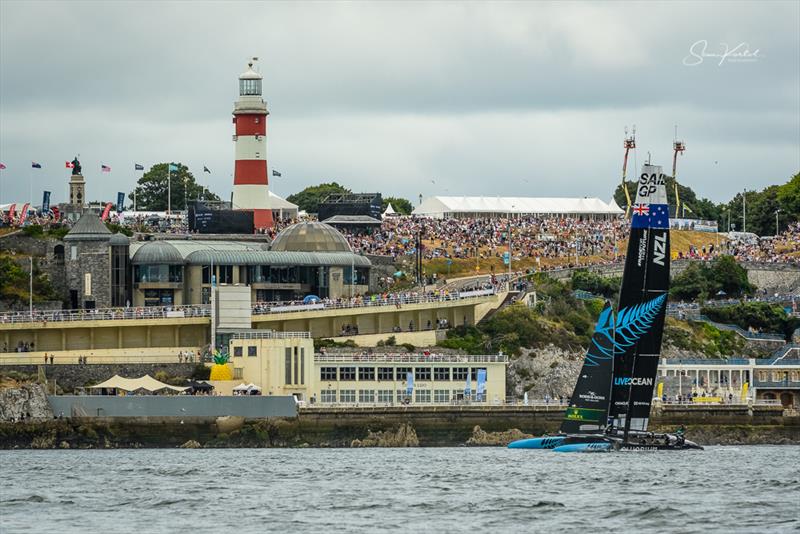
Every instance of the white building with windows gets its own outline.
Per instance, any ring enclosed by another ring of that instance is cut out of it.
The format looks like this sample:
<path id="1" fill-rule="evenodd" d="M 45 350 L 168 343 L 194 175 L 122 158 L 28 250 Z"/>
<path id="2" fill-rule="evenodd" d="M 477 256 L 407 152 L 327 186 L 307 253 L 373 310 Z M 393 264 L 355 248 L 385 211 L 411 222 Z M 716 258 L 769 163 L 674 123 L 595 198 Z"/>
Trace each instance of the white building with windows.
<path id="1" fill-rule="evenodd" d="M 310 404 L 333 405 L 421 405 L 463 403 L 500 403 L 505 402 L 507 355 L 417 354 L 406 353 L 390 354 L 315 354 L 311 335 L 306 332 L 251 331 L 232 335 L 229 342 L 229 352 L 234 374 L 234 382 L 252 383 L 259 387 L 264 395 L 293 395 L 298 400 Z"/>

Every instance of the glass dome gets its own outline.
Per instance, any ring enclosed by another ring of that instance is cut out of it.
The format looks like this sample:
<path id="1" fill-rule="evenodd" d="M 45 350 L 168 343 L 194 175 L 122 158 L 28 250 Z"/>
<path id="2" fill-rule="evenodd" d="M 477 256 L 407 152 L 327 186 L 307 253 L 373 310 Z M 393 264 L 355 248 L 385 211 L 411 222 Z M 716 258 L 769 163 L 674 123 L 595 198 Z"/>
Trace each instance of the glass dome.
<path id="1" fill-rule="evenodd" d="M 280 232 L 273 241 L 270 250 L 277 251 L 320 252 L 353 252 L 345 237 L 337 230 L 330 225 L 318 222 L 302 222 L 289 227 Z"/>

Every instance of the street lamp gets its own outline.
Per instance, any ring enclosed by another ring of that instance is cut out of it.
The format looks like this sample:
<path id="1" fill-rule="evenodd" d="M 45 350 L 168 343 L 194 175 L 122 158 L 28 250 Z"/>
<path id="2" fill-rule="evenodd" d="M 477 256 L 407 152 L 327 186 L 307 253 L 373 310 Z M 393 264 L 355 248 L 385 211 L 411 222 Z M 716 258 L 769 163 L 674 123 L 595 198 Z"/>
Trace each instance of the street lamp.
<path id="1" fill-rule="evenodd" d="M 775 210 L 776 226 L 776 231 L 775 236 L 777 237 L 779 234 L 779 212 L 782 210 L 779 208 Z"/>

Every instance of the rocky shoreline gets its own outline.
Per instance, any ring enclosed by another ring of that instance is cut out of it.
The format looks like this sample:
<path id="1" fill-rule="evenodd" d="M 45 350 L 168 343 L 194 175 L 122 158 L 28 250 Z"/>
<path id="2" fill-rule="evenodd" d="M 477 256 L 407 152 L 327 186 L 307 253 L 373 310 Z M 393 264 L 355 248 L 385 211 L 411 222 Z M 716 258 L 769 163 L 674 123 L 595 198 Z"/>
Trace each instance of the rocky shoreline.
<path id="1" fill-rule="evenodd" d="M 0 449 L 100 449 L 123 448 L 283 448 L 324 447 L 354 448 L 377 447 L 438 447 L 481 446 L 504 447 L 511 441 L 543 434 L 524 432 L 517 428 L 489 431 L 484 430 L 478 425 L 447 434 L 447 438 L 424 425 L 417 428 L 410 422 L 399 423 L 370 421 L 368 427 L 361 424 L 343 427 L 328 423 L 311 429 L 300 418 L 246 421 L 239 428 L 226 432 L 214 421 L 161 422 L 157 423 L 137 421 L 58 420 L 0 423 Z M 703 445 L 800 445 L 800 426 L 788 425 L 686 424 L 686 437 Z M 653 431 L 674 431 L 674 426 L 654 424 Z"/>

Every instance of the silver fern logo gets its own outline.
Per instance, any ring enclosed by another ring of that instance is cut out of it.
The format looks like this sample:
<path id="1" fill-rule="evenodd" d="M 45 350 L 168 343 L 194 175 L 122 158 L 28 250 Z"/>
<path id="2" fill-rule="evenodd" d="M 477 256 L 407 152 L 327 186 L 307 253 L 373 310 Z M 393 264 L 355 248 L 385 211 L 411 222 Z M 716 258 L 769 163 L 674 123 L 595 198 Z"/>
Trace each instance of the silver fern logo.
<path id="1" fill-rule="evenodd" d="M 618 352 L 623 352 L 641 338 L 652 326 L 654 321 L 665 302 L 668 294 L 664 293 L 651 300 L 621 310 L 617 316 L 614 343 L 614 349 Z"/>

